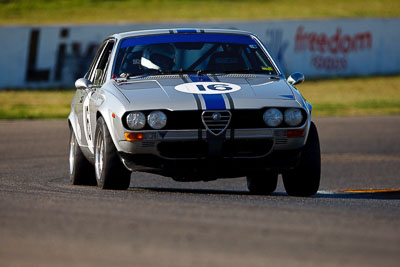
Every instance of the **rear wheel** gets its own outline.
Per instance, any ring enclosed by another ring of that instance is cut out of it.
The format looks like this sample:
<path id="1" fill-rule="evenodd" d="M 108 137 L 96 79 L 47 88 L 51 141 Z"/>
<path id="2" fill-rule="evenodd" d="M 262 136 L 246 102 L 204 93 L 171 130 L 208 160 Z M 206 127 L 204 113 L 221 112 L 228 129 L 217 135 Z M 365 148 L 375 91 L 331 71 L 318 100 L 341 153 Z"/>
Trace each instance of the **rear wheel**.
<path id="1" fill-rule="evenodd" d="M 86 159 L 81 150 L 75 136 L 75 135 L 73 130 L 71 126 L 70 133 L 70 150 L 69 154 L 70 176 L 70 180 L 73 185 L 96 185 L 96 181 L 94 169 L 93 165 Z"/>
<path id="2" fill-rule="evenodd" d="M 269 194 L 275 191 L 277 186 L 278 174 L 278 173 L 271 171 L 264 171 L 259 173 L 253 174 L 247 176 L 247 186 L 249 190 L 252 194 Z"/>
<path id="3" fill-rule="evenodd" d="M 97 125 L 95 135 L 95 146 L 94 150 L 95 162 L 95 171 L 97 183 L 98 186 L 103 189 L 111 189 L 124 190 L 128 188 L 130 183 L 131 172 L 127 170 L 121 161 L 117 153 L 117 151 L 111 137 L 103 118 L 101 117 L 97 120 Z"/>
<path id="4" fill-rule="evenodd" d="M 316 194 L 318 190 L 320 182 L 321 164 L 320 147 L 318 133 L 315 125 L 312 121 L 311 124 L 307 140 L 305 146 L 302 151 L 300 161 L 296 168 L 292 170 L 285 172 L 282 174 L 284 186 L 288 194 L 292 196 L 310 196 Z"/>

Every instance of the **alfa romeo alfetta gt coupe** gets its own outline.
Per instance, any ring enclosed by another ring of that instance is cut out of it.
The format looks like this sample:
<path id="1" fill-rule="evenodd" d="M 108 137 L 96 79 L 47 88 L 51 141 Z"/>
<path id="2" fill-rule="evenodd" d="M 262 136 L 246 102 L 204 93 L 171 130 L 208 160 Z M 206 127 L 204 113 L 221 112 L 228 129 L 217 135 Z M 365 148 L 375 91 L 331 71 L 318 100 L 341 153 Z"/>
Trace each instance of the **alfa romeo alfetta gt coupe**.
<path id="1" fill-rule="evenodd" d="M 248 32 L 229 30 L 172 29 L 138 31 L 115 34 L 103 41 L 86 75 L 75 82 L 77 89 L 72 101 L 70 114 L 68 118 L 70 129 L 70 178 L 74 185 L 97 185 L 103 189 L 128 189 L 132 173 L 147 172 L 170 177 L 178 181 L 208 181 L 222 178 L 247 177 L 247 185 L 250 192 L 256 194 L 268 194 L 276 189 L 278 175 L 281 174 L 287 194 L 295 196 L 310 196 L 318 192 L 320 177 L 320 152 L 317 128 L 311 120 L 311 106 L 294 86 L 304 81 L 304 76 L 297 72 L 286 78 L 261 41 L 254 35 Z"/>

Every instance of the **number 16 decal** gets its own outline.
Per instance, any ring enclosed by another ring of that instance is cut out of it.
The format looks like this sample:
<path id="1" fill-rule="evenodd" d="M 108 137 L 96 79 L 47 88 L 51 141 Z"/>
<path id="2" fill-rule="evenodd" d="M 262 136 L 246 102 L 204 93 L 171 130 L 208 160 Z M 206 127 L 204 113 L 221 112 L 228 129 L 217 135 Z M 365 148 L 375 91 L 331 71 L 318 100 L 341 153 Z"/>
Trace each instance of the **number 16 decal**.
<path id="1" fill-rule="evenodd" d="M 211 82 L 196 82 L 192 83 L 189 83 L 181 84 L 175 87 L 176 90 L 181 92 L 195 94 L 212 94 L 231 93 L 237 91 L 238 91 L 242 88 L 238 85 L 233 84 L 229 83 Z"/>

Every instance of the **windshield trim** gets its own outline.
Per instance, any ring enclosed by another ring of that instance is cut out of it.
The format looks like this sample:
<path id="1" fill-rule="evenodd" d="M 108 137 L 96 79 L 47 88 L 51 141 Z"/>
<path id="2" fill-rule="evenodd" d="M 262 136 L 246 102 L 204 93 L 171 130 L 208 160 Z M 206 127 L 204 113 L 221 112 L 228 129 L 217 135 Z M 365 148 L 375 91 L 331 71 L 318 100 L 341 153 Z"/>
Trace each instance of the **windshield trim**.
<path id="1" fill-rule="evenodd" d="M 118 40 L 118 42 L 114 55 L 114 60 L 110 76 L 114 73 L 116 66 L 116 62 L 120 49 L 128 46 L 122 46 L 125 41 L 131 39 L 137 38 L 138 39 L 143 38 L 143 40 L 148 42 L 153 39 L 154 44 L 159 43 L 164 43 L 194 42 L 192 43 L 201 42 L 212 42 L 213 40 L 208 38 L 213 36 L 226 37 L 215 43 L 226 43 L 249 44 L 254 44 L 260 47 L 271 63 L 272 63 L 273 70 L 277 73 L 273 75 L 280 76 L 285 79 L 282 71 L 275 62 L 268 50 L 263 44 L 256 36 L 251 34 L 231 33 L 225 33 L 221 32 L 215 33 L 205 33 L 192 32 L 188 33 L 160 33 L 148 35 L 136 36 L 129 36 Z M 193 36 L 200 36 L 201 40 L 194 38 L 193 40 Z M 134 45 L 139 45 L 139 43 L 135 43 Z M 151 43 L 142 43 L 145 44 L 153 44 Z M 155 42 L 156 38 L 159 41 Z M 241 41 L 245 40 L 245 42 L 238 42 Z M 266 75 L 270 75 L 267 72 Z M 163 42 L 158 42 L 161 40 Z"/>

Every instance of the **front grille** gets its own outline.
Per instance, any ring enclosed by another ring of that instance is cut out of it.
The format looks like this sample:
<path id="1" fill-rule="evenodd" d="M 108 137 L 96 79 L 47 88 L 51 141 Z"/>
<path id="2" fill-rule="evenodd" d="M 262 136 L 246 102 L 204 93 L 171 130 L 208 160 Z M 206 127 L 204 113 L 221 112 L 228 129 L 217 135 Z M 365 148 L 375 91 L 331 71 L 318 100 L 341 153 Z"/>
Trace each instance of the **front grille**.
<path id="1" fill-rule="evenodd" d="M 149 141 L 146 140 L 142 141 L 142 147 L 153 147 L 155 146 L 155 142 L 153 141 Z"/>
<path id="2" fill-rule="evenodd" d="M 232 129 L 249 129 L 272 128 L 267 126 L 264 122 L 263 118 L 263 114 L 266 108 L 260 109 L 243 109 L 229 110 L 204 111 L 198 110 L 178 111 L 162 110 L 167 116 L 167 126 L 162 130 L 173 130 L 196 129 L 206 129 L 215 135 L 221 134 L 225 128 Z M 221 121 L 214 121 L 211 116 L 215 113 L 221 113 Z M 122 118 L 122 122 L 125 128 L 129 129 L 126 123 L 126 118 L 129 112 L 126 112 Z M 302 123 L 299 125 L 303 125 L 307 119 L 307 113 L 302 109 L 304 118 Z M 147 123 L 143 130 L 153 130 Z M 288 128 L 294 128 L 283 123 L 279 128 L 283 127 Z M 144 110 L 143 112 L 146 116 L 153 110 Z M 284 110 L 282 107 L 282 113 Z"/>
<path id="3" fill-rule="evenodd" d="M 232 110 L 232 119 L 231 124 L 228 128 L 241 129 L 262 128 L 267 128 L 268 126 L 264 123 L 263 116 L 264 110 L 262 109 L 253 109 L 255 110 L 247 109 L 249 110 L 243 109 L 245 110 Z"/>
<path id="4" fill-rule="evenodd" d="M 204 125 L 209 132 L 217 136 L 225 131 L 229 124 L 231 119 L 231 115 L 230 111 L 224 110 L 226 111 L 204 111 L 202 114 L 202 120 Z"/>
<path id="5" fill-rule="evenodd" d="M 279 145 L 283 145 L 287 144 L 288 140 L 286 132 L 286 130 L 275 130 L 274 133 L 275 140 L 275 144 Z"/>
<path id="6" fill-rule="evenodd" d="M 275 144 L 280 145 L 282 145 L 287 144 L 288 140 L 288 138 L 286 137 L 275 137 Z"/>

